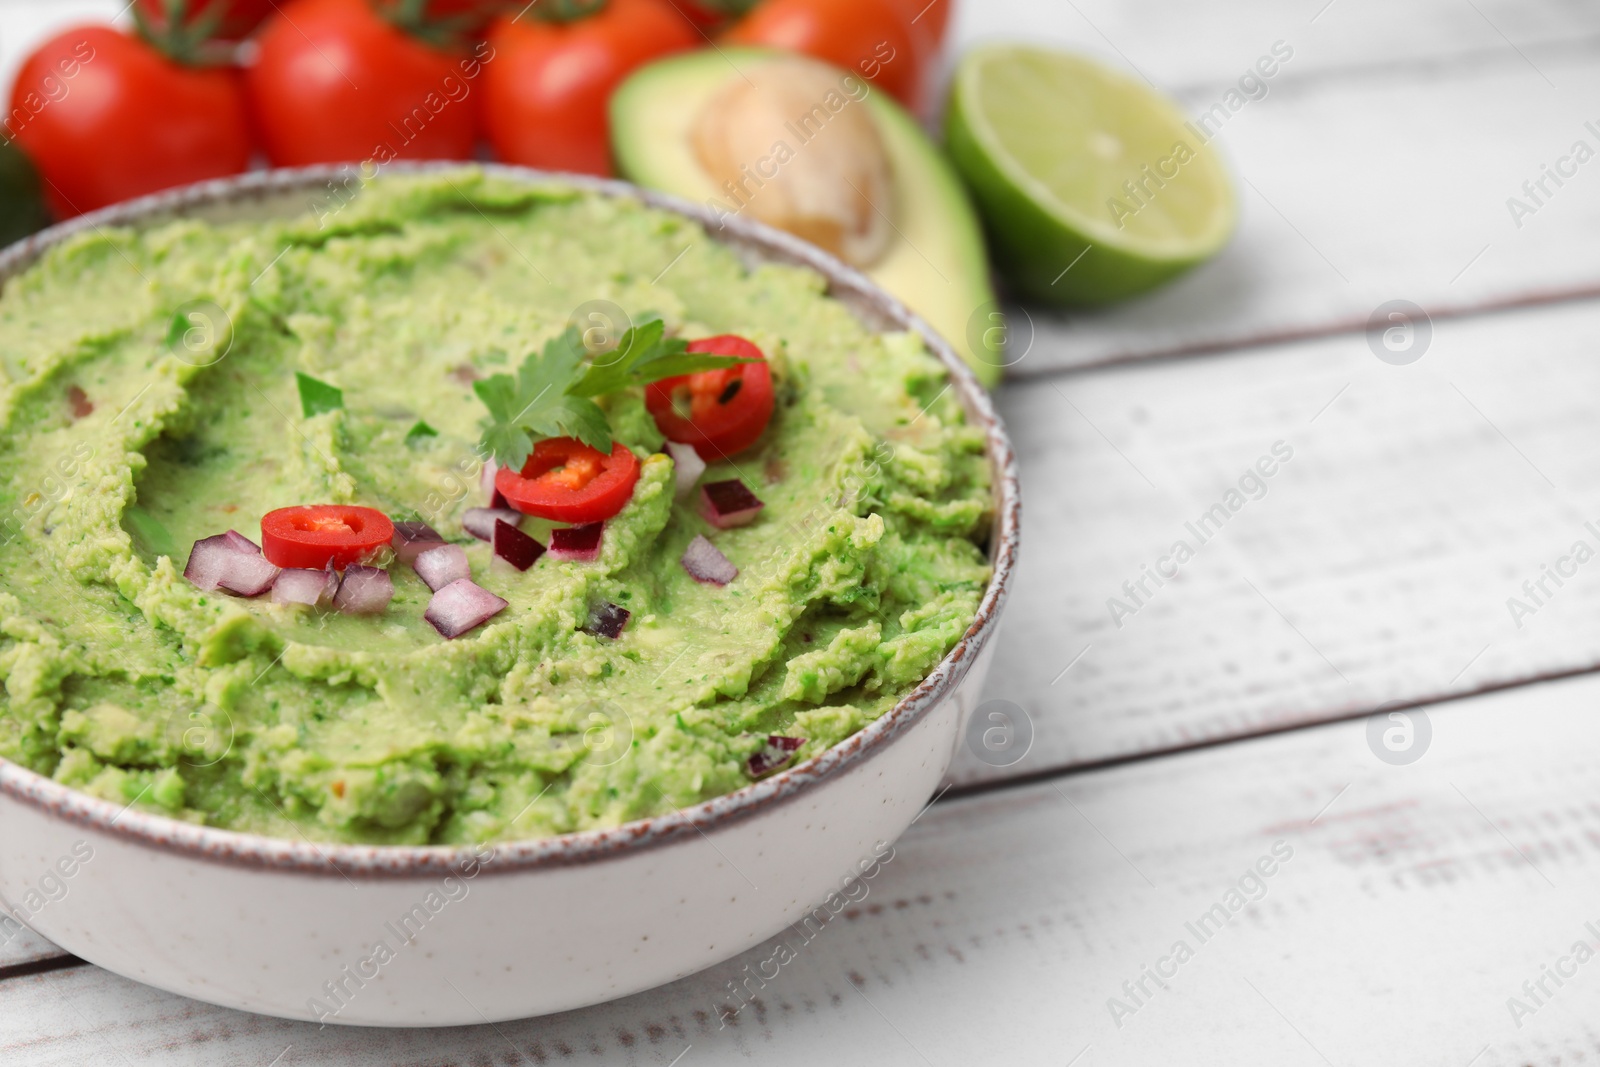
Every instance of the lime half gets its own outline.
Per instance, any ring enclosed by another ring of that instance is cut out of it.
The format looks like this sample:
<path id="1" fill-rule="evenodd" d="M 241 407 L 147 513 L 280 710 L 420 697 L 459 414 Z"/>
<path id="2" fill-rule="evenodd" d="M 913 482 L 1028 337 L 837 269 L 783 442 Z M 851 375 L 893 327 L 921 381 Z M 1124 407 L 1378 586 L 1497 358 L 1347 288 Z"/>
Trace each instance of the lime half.
<path id="1" fill-rule="evenodd" d="M 958 66 L 947 116 L 947 147 L 956 166 L 972 190 L 996 243 L 1000 268 L 1024 296 L 1055 303 L 1084 304 L 1111 301 L 1139 293 L 1212 256 L 1226 243 L 1236 224 L 1236 205 L 1228 175 L 1204 132 L 1188 122 L 1172 102 L 1143 83 L 1080 56 L 1024 46 L 993 45 L 971 50 Z"/>

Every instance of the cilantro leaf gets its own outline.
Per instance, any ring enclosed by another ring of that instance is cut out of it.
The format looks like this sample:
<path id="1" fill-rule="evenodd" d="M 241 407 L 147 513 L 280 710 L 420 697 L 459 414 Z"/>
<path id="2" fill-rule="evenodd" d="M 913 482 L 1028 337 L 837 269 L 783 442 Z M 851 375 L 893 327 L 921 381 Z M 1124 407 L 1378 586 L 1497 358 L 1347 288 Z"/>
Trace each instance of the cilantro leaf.
<path id="1" fill-rule="evenodd" d="M 521 469 L 536 440 L 552 437 L 574 437 L 598 451 L 609 453 L 614 443 L 606 414 L 592 398 L 680 375 L 729 367 L 752 360 L 701 353 L 688 353 L 686 341 L 666 337 L 666 324 L 656 316 L 645 316 L 622 336 L 616 349 L 588 360 L 579 330 L 573 326 L 547 342 L 540 353 L 528 355 L 515 374 L 500 373 L 473 382 L 473 389 L 489 411 L 481 446 L 503 466 Z"/>
<path id="2" fill-rule="evenodd" d="M 296 379 L 304 417 L 310 418 L 323 413 L 343 408 L 343 395 L 341 389 L 297 371 Z"/>
<path id="3" fill-rule="evenodd" d="M 685 340 L 665 337 L 665 323 L 659 319 L 650 319 L 635 326 L 625 333 L 614 350 L 596 357 L 582 378 L 569 389 L 573 395 L 593 397 L 686 374 L 729 367 L 753 360 L 705 353 L 688 353 Z"/>
<path id="4" fill-rule="evenodd" d="M 571 328 L 548 342 L 541 353 L 528 355 L 514 376 L 503 373 L 473 382 L 473 388 L 490 412 L 482 444 L 502 465 L 521 468 L 535 440 L 548 437 L 575 437 L 592 447 L 609 453 L 612 446 L 610 427 L 603 412 L 589 399 L 568 394 L 571 384 L 582 372 L 584 350 L 577 329 Z"/>
<path id="5" fill-rule="evenodd" d="M 419 420 L 409 429 L 404 439 L 406 444 L 413 447 L 424 439 L 438 436 L 438 431 L 425 421 Z"/>

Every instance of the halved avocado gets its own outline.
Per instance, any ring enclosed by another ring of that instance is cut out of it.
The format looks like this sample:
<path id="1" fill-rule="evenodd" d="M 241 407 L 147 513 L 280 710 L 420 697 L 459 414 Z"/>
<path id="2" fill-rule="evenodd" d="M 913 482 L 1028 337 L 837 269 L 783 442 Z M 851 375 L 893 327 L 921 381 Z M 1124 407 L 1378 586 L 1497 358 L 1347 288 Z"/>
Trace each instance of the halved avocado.
<path id="1" fill-rule="evenodd" d="M 859 265 L 863 272 L 921 316 L 963 356 L 986 386 L 998 382 L 1003 361 L 998 342 L 1003 339 L 980 224 L 966 193 L 950 164 L 909 114 L 883 92 L 875 89 L 858 99 L 870 85 L 839 70 L 838 79 L 855 91 L 847 94 L 850 107 L 867 107 L 887 156 L 892 186 L 890 232 L 885 249 L 871 263 Z M 614 94 L 610 105 L 614 153 L 621 175 L 639 184 L 736 214 L 739 204 L 708 172 L 694 144 L 694 130 L 708 104 L 731 85 L 787 54 L 760 49 L 723 49 L 683 54 L 647 66 L 630 77 Z M 794 128 L 783 129 L 777 138 L 797 153 L 807 151 Z"/>

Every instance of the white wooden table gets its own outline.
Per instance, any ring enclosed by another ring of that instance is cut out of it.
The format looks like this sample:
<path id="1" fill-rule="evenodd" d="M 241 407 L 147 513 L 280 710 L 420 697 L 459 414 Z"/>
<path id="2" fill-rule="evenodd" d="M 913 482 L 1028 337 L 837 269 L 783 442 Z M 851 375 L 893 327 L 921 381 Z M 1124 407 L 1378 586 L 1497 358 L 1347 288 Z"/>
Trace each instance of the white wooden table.
<path id="1" fill-rule="evenodd" d="M 1034 733 L 1026 758 L 1000 769 L 963 753 L 948 788 L 903 839 L 867 898 L 808 945 L 727 1028 L 717 1023 L 727 989 L 777 943 L 665 988 L 585 1011 L 502 1026 L 423 1032 L 321 1030 L 192 1003 L 115 977 L 27 937 L 0 948 L 0 1064 L 354 1064 L 968 1064 L 1557 1065 L 1600 1056 L 1600 776 L 1600 562 L 1587 563 L 1534 604 L 1521 590 L 1600 527 L 1600 161 L 1586 163 L 1534 205 L 1522 188 L 1582 141 L 1599 150 L 1600 8 L 1568 0 L 966 0 L 957 37 L 1053 39 L 1136 67 L 1199 116 L 1280 40 L 1294 51 L 1259 96 L 1226 113 L 1219 139 L 1241 180 L 1242 230 L 1221 259 L 1155 296 L 1104 313 L 1030 316 L 1035 340 L 1000 396 L 1022 457 L 1027 509 L 1024 562 L 988 696 L 1023 708 Z M 1170 582 L 1133 603 L 1123 591 L 1279 441 L 1294 454 Z M 100 0 L 0 0 L 0 84 L 33 38 L 71 14 L 117 8 Z M 1376 359 L 1364 327 L 1378 305 L 1403 298 L 1427 310 L 1430 332 L 1420 360 L 1399 367 Z M 1419 761 L 1393 766 L 1369 742 L 1368 716 L 1398 708 L 1432 732 Z M 1538 209 L 1516 221 L 1506 202 L 1515 195 Z"/>

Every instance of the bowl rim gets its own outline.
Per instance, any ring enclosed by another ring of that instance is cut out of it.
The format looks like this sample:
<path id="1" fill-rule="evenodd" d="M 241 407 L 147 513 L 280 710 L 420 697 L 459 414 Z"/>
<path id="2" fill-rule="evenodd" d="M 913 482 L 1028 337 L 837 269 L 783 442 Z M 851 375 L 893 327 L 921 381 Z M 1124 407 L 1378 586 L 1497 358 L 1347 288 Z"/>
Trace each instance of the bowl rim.
<path id="1" fill-rule="evenodd" d="M 1016 454 L 990 397 L 950 345 L 916 314 L 861 273 L 813 245 L 765 225 L 621 181 L 499 164 L 433 160 L 359 168 L 349 163 L 257 171 L 158 192 L 64 221 L 0 251 L 0 289 L 49 250 L 74 236 L 110 226 L 146 226 L 205 207 L 248 203 L 353 181 L 457 171 L 550 188 L 569 188 L 639 203 L 690 219 L 721 243 L 758 251 L 764 260 L 809 267 L 826 278 L 828 295 L 847 297 L 858 317 L 864 304 L 895 327 L 917 333 L 945 367 L 970 420 L 984 429 L 996 504 L 990 551 L 993 573 L 974 620 L 962 638 L 916 688 L 882 716 L 812 759 L 719 797 L 612 828 L 474 845 L 364 845 L 296 840 L 198 825 L 90 796 L 9 761 L 0 758 L 0 794 L 56 818 L 139 845 L 223 865 L 318 876 L 388 880 L 435 877 L 464 870 L 494 874 L 596 863 L 729 826 L 803 796 L 812 786 L 861 766 L 914 726 L 955 690 L 994 635 L 1016 565 L 1021 522 Z"/>

